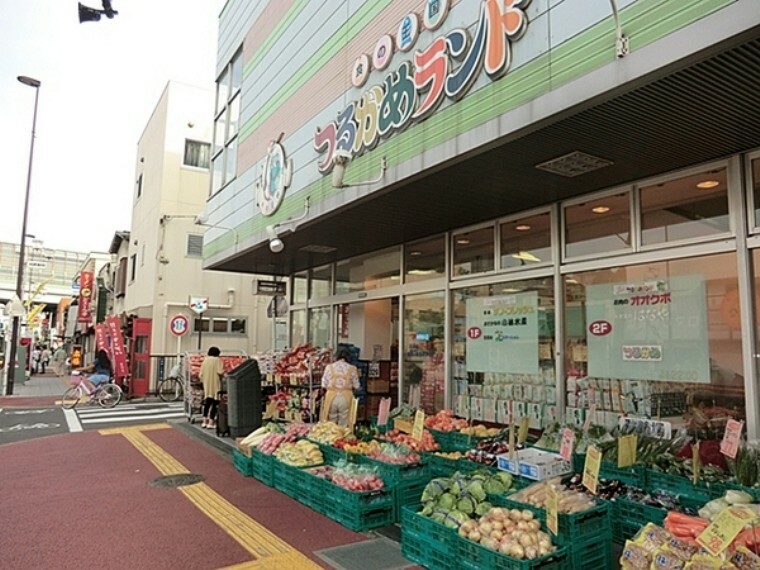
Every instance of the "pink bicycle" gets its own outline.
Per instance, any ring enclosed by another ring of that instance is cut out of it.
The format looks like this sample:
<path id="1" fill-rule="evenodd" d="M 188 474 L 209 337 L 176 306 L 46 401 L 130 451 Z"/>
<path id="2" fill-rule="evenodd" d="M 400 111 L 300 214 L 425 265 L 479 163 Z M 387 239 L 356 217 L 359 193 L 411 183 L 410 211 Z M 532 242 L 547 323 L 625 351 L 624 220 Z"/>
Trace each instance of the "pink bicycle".
<path id="1" fill-rule="evenodd" d="M 66 409 L 73 409 L 85 396 L 89 396 L 90 403 L 97 402 L 102 408 L 113 408 L 121 401 L 123 394 L 121 389 L 118 385 L 114 384 L 112 379 L 107 383 L 99 384 L 94 390 L 90 390 L 85 383 L 86 376 L 82 375 L 72 375 L 71 380 L 74 385 L 65 391 L 62 397 L 62 407 Z"/>

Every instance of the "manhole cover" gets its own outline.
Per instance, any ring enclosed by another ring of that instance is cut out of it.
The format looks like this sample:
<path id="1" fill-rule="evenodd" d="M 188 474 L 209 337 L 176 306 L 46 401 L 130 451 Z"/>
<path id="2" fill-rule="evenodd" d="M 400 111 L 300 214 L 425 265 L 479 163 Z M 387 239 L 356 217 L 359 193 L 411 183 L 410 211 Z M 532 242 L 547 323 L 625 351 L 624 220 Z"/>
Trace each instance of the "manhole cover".
<path id="1" fill-rule="evenodd" d="M 186 474 L 182 474 L 162 476 L 154 479 L 149 482 L 149 485 L 153 487 L 166 488 L 173 488 L 195 484 L 205 480 L 205 476 L 198 474 L 188 473 Z"/>

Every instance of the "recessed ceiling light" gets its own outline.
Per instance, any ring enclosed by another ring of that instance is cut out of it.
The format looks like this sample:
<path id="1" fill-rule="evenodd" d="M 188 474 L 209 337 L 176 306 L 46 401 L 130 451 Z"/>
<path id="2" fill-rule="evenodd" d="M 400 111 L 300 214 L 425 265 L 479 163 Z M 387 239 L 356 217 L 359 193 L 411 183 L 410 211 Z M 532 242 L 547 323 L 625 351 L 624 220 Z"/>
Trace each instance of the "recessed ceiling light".
<path id="1" fill-rule="evenodd" d="M 709 189 L 714 188 L 720 185 L 720 182 L 716 180 L 706 180 L 701 182 L 697 183 L 697 188 L 704 189 Z"/>
<path id="2" fill-rule="evenodd" d="M 421 256 L 422 254 L 422 252 L 418 250 L 413 250 L 415 251 L 410 251 L 410 256 Z"/>
<path id="3" fill-rule="evenodd" d="M 515 230 L 520 231 L 527 231 L 531 229 L 531 226 L 527 224 L 520 224 L 515 227 Z"/>
<path id="4" fill-rule="evenodd" d="M 470 243 L 470 240 L 466 238 L 457 238 L 456 243 L 462 245 L 466 245 Z"/>
<path id="5" fill-rule="evenodd" d="M 610 211 L 610 207 L 604 206 L 597 206 L 591 209 L 592 213 L 601 214 L 606 213 Z"/>

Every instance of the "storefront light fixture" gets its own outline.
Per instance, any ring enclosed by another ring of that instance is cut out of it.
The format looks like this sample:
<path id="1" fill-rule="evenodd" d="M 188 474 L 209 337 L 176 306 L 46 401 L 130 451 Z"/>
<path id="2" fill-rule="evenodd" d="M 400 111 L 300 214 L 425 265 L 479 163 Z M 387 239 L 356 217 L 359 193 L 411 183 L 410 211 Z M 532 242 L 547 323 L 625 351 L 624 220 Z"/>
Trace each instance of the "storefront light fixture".
<path id="1" fill-rule="evenodd" d="M 517 231 L 527 231 L 531 229 L 531 226 L 527 224 L 520 224 L 515 227 L 516 232 Z"/>
<path id="2" fill-rule="evenodd" d="M 295 218 L 291 218 L 279 223 L 266 226 L 266 230 L 269 241 L 269 248 L 272 253 L 279 253 L 283 251 L 285 247 L 283 240 L 279 236 L 279 231 L 286 229 L 288 229 L 292 232 L 296 231 L 297 223 L 306 218 L 309 212 L 310 204 L 310 197 L 306 197 L 304 204 L 304 210 L 302 214 Z"/>
<path id="3" fill-rule="evenodd" d="M 716 187 L 720 185 L 720 182 L 716 180 L 706 180 L 701 182 L 697 183 L 697 188 L 702 189 L 711 189 Z"/>
<path id="4" fill-rule="evenodd" d="M 410 252 L 410 256 L 420 256 L 422 255 L 422 251 L 416 250 Z"/>
<path id="5" fill-rule="evenodd" d="M 343 151 L 335 151 L 333 158 L 332 183 L 335 188 L 345 188 L 364 185 L 371 185 L 380 182 L 383 178 L 387 169 L 387 161 L 385 157 L 381 157 L 380 174 L 374 179 L 357 183 L 345 184 L 343 181 L 346 167 L 351 157 L 350 153 Z"/>
<path id="6" fill-rule="evenodd" d="M 604 206 L 597 206 L 591 209 L 591 211 L 596 214 L 602 214 L 606 213 L 610 211 L 610 207 Z"/>
<path id="7" fill-rule="evenodd" d="M 460 245 L 466 245 L 470 244 L 470 240 L 466 238 L 457 238 L 456 243 Z"/>

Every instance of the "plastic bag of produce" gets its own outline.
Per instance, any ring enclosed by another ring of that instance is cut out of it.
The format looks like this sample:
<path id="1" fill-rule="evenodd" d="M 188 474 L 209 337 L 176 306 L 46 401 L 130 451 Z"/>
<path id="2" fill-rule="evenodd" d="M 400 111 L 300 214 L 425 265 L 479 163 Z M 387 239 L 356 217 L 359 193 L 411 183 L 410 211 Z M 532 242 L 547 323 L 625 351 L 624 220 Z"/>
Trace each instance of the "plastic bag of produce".
<path id="1" fill-rule="evenodd" d="M 456 505 L 457 510 L 461 511 L 470 515 L 474 514 L 479 502 L 476 498 L 469 494 L 465 493 L 465 494 L 460 495 Z"/>
<path id="2" fill-rule="evenodd" d="M 436 478 L 429 482 L 423 491 L 421 499 L 423 502 L 437 499 L 444 493 L 448 491 L 451 485 L 451 480 L 446 478 Z"/>

